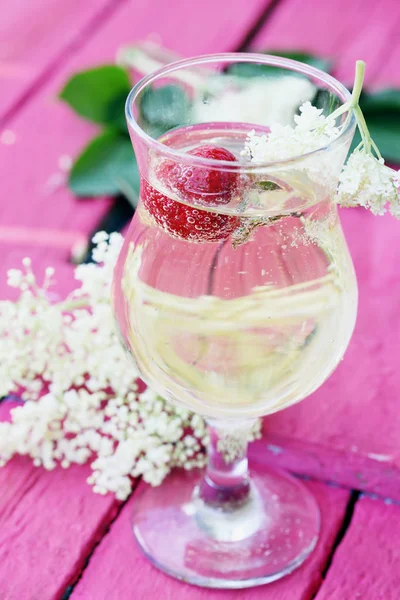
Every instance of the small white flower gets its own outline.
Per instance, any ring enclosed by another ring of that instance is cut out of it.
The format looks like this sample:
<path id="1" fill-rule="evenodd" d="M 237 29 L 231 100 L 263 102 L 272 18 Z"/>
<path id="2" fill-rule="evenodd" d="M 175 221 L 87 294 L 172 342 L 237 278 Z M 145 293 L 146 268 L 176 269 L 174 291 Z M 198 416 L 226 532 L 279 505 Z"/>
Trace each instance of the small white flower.
<path id="1" fill-rule="evenodd" d="M 18 288 L 19 288 L 22 282 L 23 278 L 23 274 L 21 270 L 17 269 L 9 269 L 7 273 L 7 285 L 11 287 Z"/>
<path id="2" fill-rule="evenodd" d="M 105 241 L 108 241 L 108 234 L 104 231 L 99 231 L 93 236 L 92 240 L 93 244 L 98 244 Z"/>
<path id="3" fill-rule="evenodd" d="M 334 121 L 331 121 L 322 115 L 322 109 L 314 108 L 308 100 L 300 108 L 300 115 L 294 116 L 294 125 L 271 124 L 269 134 L 257 135 L 254 130 L 249 133 L 242 154 L 254 163 L 273 162 L 291 159 L 328 146 L 334 139 L 340 135 L 340 128 L 336 126 Z"/>
<path id="4" fill-rule="evenodd" d="M 311 104 L 311 102 L 307 101 L 299 108 L 300 115 L 295 115 L 294 120 L 296 124 L 296 128 L 300 131 L 306 132 L 314 130 L 323 129 L 326 124 L 326 120 L 322 113 L 322 109 L 318 109 Z"/>
<path id="5" fill-rule="evenodd" d="M 340 176 L 337 198 L 337 202 L 343 206 L 349 207 L 359 205 L 369 209 L 376 215 L 384 215 L 389 204 L 391 214 L 400 219 L 400 197 L 399 190 L 400 180 L 399 173 L 391 169 L 385 165 L 383 159 L 378 159 L 363 150 L 355 150 L 350 157 Z"/>

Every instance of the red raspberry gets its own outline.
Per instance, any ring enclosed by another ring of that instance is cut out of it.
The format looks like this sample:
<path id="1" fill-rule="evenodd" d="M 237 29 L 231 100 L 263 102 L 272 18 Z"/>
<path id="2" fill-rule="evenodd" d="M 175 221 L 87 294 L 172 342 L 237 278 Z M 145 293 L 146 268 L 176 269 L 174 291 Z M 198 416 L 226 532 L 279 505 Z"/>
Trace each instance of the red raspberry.
<path id="1" fill-rule="evenodd" d="M 208 205 L 212 203 L 215 205 L 229 203 L 237 187 L 239 176 L 233 171 L 225 171 L 202 167 L 195 167 L 170 161 L 167 161 L 161 165 L 158 175 L 171 189 L 176 192 L 189 202 L 194 199 Z M 202 145 L 188 152 L 189 155 L 209 159 L 236 162 L 235 156 L 230 152 L 224 148 L 210 145 Z"/>
<path id="2" fill-rule="evenodd" d="M 161 193 L 146 181 L 142 180 L 142 196 L 144 205 L 157 223 L 172 236 L 191 241 L 202 242 L 211 242 L 224 239 L 230 235 L 239 224 L 239 219 L 232 216 L 205 211 L 176 201 Z M 177 192 L 181 197 L 189 202 L 194 200 L 213 207 L 230 202 L 238 183 L 238 174 L 234 172 L 225 172 L 204 167 L 194 167 L 169 161 L 164 161 L 157 170 L 157 175 L 168 188 Z M 192 155 L 217 160 L 236 161 L 234 155 L 224 148 L 209 145 L 205 145 L 188 152 Z"/>

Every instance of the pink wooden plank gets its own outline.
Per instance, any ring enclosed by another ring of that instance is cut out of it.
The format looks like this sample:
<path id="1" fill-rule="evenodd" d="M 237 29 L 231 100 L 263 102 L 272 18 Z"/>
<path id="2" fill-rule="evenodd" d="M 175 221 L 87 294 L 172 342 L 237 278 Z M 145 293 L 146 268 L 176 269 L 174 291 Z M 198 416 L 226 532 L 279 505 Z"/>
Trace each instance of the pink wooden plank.
<path id="1" fill-rule="evenodd" d="M 21 457 L 17 457 L 8 463 L 5 467 L 0 469 L 0 528 L 5 523 L 16 506 L 20 502 L 24 495 L 26 490 L 32 487 L 37 481 L 40 476 L 40 469 L 33 469 L 27 466 L 28 461 Z M 9 419 L 9 409 L 17 405 L 13 402 L 3 401 L 0 405 L 0 420 L 5 421 Z"/>
<path id="2" fill-rule="evenodd" d="M 395 600 L 399 599 L 400 581 L 400 555 L 398 543 L 400 532 L 400 507 L 396 505 L 389 505 L 381 501 L 363 497 L 357 502 L 351 523 L 342 542 L 335 553 L 331 567 L 328 571 L 326 579 L 316 596 L 316 600 L 354 600 L 358 598 L 364 600 Z"/>
<path id="3" fill-rule="evenodd" d="M 50 266 L 55 267 L 55 274 L 54 278 L 56 283 L 49 291 L 50 297 L 55 301 L 63 298 L 73 289 L 78 285 L 74 278 L 73 269 L 72 265 L 68 262 L 69 252 L 69 248 L 52 248 L 48 246 L 34 246 L 27 243 L 12 246 L 0 241 L 0 299 L 16 300 L 20 292 L 14 288 L 7 287 L 7 271 L 12 268 L 22 268 L 22 259 L 27 256 L 32 259 L 32 268 L 39 284 L 43 282 L 45 267 Z"/>
<path id="4" fill-rule="evenodd" d="M 62 155 L 75 156 L 95 129 L 75 116 L 64 104 L 56 100 L 57 93 L 70 75 L 80 69 L 114 60 L 117 48 L 121 45 L 151 36 L 173 50 L 183 54 L 200 54 L 205 52 L 231 49 L 240 43 L 247 30 L 256 20 L 266 4 L 265 0 L 238 0 L 234 7 L 226 0 L 217 4 L 211 0 L 200 3 L 177 3 L 176 8 L 162 0 L 153 0 L 150 11 L 147 2 L 126 2 L 112 17 L 57 74 L 7 126 L 8 131 L 0 138 L 4 141 L 0 146 L 0 167 L 1 197 L 0 218 L 2 225 L 34 228 L 46 226 L 71 231 L 88 232 L 108 205 L 105 201 L 79 201 L 62 185 L 52 191 L 53 175 L 60 171 L 58 164 Z"/>
<path id="5" fill-rule="evenodd" d="M 51 472 L 33 466 L 30 458 L 16 457 L 0 470 L 0 525 L 2 533 L 0 537 L 0 599 L 5 600 L 26 600 L 59 598 L 67 586 L 83 566 L 86 557 L 98 541 L 115 515 L 119 505 L 111 495 L 105 497 L 94 495 L 86 480 L 91 471 L 88 466 L 75 466 L 67 470 L 59 468 Z M 30 255 L 39 283 L 47 265 L 56 268 L 57 285 L 50 291 L 55 299 L 61 299 L 73 286 L 73 274 L 71 265 L 66 262 L 66 251 L 62 248 L 55 249 L 43 246 L 30 247 L 26 243 L 15 246 L 0 244 L 1 265 L 0 270 L 0 297 L 14 299 L 18 292 L 6 286 L 6 272 L 8 268 L 19 267 L 23 256 Z M 0 405 L 0 420 L 8 420 L 9 410 L 17 403 L 4 401 Z"/>
<path id="6" fill-rule="evenodd" d="M 259 457 L 276 462 L 294 471 L 391 496 L 400 500 L 400 444 L 398 439 L 399 417 L 397 402 L 400 391 L 400 378 L 397 367 L 397 359 L 400 322 L 397 311 L 400 288 L 398 265 L 400 246 L 398 235 L 399 224 L 392 218 L 377 218 L 361 210 L 348 210 L 340 213 L 356 268 L 360 291 L 360 303 L 356 331 L 344 360 L 335 373 L 321 389 L 301 403 L 265 420 L 265 439 L 254 445 L 252 451 Z M 335 58 L 336 76 L 351 83 L 355 59 L 362 57 L 367 61 L 368 82 L 372 85 L 400 83 L 400 69 L 394 61 L 400 52 L 400 44 L 397 34 L 400 12 L 398 4 L 387 0 L 378 8 L 374 2 L 346 2 L 342 0 L 326 3 L 313 3 L 308 0 L 290 0 L 279 4 L 253 43 L 255 48 L 299 48 Z M 385 65 L 387 59 L 391 61 L 392 69 L 390 74 Z M 383 80 L 382 67 L 387 75 Z"/>
<path id="7" fill-rule="evenodd" d="M 43 74 L 60 59 L 73 43 L 79 43 L 93 26 L 109 11 L 105 10 L 108 6 L 116 8 L 116 4 L 107 0 L 73 0 L 66 2 L 59 0 L 25 0 L 21 2 L 10 2 L 0 13 L 0 85 L 2 92 L 0 96 L 0 120 L 20 101 L 22 97 L 34 88 Z"/>
<path id="8" fill-rule="evenodd" d="M 117 512 L 118 504 L 112 497 L 95 495 L 85 481 L 90 473 L 89 467 L 74 467 L 67 470 L 57 469 L 51 472 L 33 468 L 29 460 L 19 457 L 0 470 L 0 524 L 1 528 L 0 545 L 0 596 L 2 600 L 48 600 L 60 597 L 73 575 L 82 568 L 85 558 L 103 535 L 106 528 Z M 7 402 L 0 404 L 0 419 L 5 419 L 9 406 Z"/>
<path id="9" fill-rule="evenodd" d="M 361 209 L 342 211 L 342 220 L 355 264 L 358 278 L 360 295 L 358 319 L 354 335 L 344 359 L 332 377 L 314 394 L 299 404 L 265 419 L 266 442 L 258 442 L 252 449 L 258 456 L 271 459 L 296 472 L 304 473 L 400 499 L 400 445 L 398 434 L 400 423 L 398 400 L 400 389 L 400 375 L 398 369 L 398 357 L 400 349 L 400 319 L 398 313 L 400 290 L 400 278 L 398 272 L 398 262 L 400 258 L 399 223 L 390 217 L 374 217 Z"/>
<path id="10" fill-rule="evenodd" d="M 144 38 L 155 31 L 166 45 L 179 52 L 192 54 L 233 47 L 240 42 L 247 29 L 257 18 L 264 5 L 264 0 L 240 0 L 233 10 L 226 0 L 215 7 L 210 0 L 201 6 L 181 4 L 175 10 L 161 0 L 155 0 L 149 13 L 147 3 L 128 3 L 92 38 L 75 59 L 70 61 L 10 123 L 7 135 L 2 135 L 2 202 L 1 229 L 2 275 L 9 267 L 17 267 L 22 257 L 28 254 L 41 272 L 49 264 L 55 265 L 60 276 L 60 285 L 56 291 L 64 293 L 72 287 L 72 267 L 66 263 L 68 245 L 79 233 L 88 231 L 108 204 L 104 203 L 77 202 L 62 186 L 51 194 L 49 190 L 60 156 L 75 153 L 93 130 L 69 113 L 68 109 L 53 99 L 68 75 L 80 68 L 112 60 L 119 44 Z M 0 596 L 7 599 L 57 598 L 70 580 L 76 578 L 85 558 L 114 514 L 116 504 L 111 497 L 103 498 L 95 496 L 85 481 L 88 468 L 76 468 L 64 472 L 61 468 L 50 474 L 33 468 L 29 461 L 17 460 L 0 472 L 0 482 L 7 486 L 7 505 L 0 503 L 0 515 L 2 519 L 2 541 L 0 545 Z M 0 295 L 10 297 L 10 290 L 5 289 L 3 276 Z M 220 11 L 219 18 L 209 22 L 208 15 L 213 7 L 213 15 Z M 65 230 L 55 244 L 54 237 L 59 230 Z M 237 18 L 246 6 L 245 19 Z M 32 237 L 24 228 L 33 229 Z M 48 230 L 36 233 L 45 226 Z"/>
<path id="11" fill-rule="evenodd" d="M 132 536 L 131 519 L 132 504 L 135 500 L 135 495 L 124 508 L 111 530 L 95 551 L 86 570 L 71 596 L 71 600 L 99 600 L 113 598 L 135 599 L 158 598 L 165 600 L 198 599 L 239 598 L 245 600 L 261 599 L 268 600 L 305 600 L 311 598 L 320 585 L 321 575 L 343 517 L 348 495 L 344 490 L 332 488 L 322 484 L 308 483 L 318 501 L 322 512 L 322 529 L 321 538 L 317 548 L 305 565 L 286 578 L 266 586 L 240 591 L 219 591 L 196 588 L 170 578 L 158 571 L 143 557 Z"/>
<path id="12" fill-rule="evenodd" d="M 329 2 L 313 2 L 313 0 L 289 0 L 279 4 L 263 28 L 252 42 L 253 48 L 278 49 L 301 49 L 322 54 L 335 60 L 335 75 L 349 85 L 353 82 L 354 64 L 357 59 L 364 59 L 367 63 L 366 82 L 380 86 L 400 84 L 400 72 L 398 65 L 400 54 L 400 45 L 398 41 L 398 33 L 400 22 L 400 8 L 397 0 L 383 0 L 379 5 L 372 0 L 336 0 Z"/>

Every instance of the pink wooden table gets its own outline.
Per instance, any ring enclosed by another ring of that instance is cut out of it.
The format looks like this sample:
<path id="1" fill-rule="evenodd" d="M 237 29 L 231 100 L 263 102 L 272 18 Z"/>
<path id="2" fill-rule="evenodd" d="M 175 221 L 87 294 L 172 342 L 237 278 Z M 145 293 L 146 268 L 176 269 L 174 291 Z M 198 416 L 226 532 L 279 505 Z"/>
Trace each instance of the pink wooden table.
<path id="1" fill-rule="evenodd" d="M 264 420 L 264 437 L 251 448 L 254 459 L 273 462 L 315 480 L 308 483 L 320 505 L 323 519 L 322 536 L 316 551 L 303 567 L 285 579 L 265 587 L 241 592 L 221 592 L 192 588 L 156 572 L 140 554 L 132 539 L 129 520 L 136 489 L 124 506 L 110 497 L 95 496 L 85 481 L 89 471 L 85 467 L 45 472 L 19 457 L 0 471 L 0 600 L 114 600 L 159 598 L 163 600 L 229 598 L 277 600 L 397 600 L 400 596 L 400 505 L 400 381 L 397 361 L 400 351 L 400 321 L 398 310 L 400 295 L 400 225 L 391 219 L 374 218 L 358 209 L 342 214 L 360 285 L 360 309 L 355 336 L 340 368 L 320 390 L 298 405 Z M 95 203 L 78 201 L 63 185 L 55 189 L 49 185 L 63 155 L 74 155 L 92 133 L 92 128 L 77 119 L 55 97 L 63 82 L 73 71 L 113 59 L 117 48 L 123 43 L 151 38 L 184 55 L 240 49 L 304 49 L 336 58 L 336 75 L 347 83 L 351 82 L 355 58 L 364 58 L 368 64 L 367 80 L 370 86 L 400 85 L 400 8 L 397 0 L 333 0 L 324 3 L 313 0 L 204 0 L 200 2 L 154 0 L 21 0 L 0 11 L 0 284 L 2 297 L 11 293 L 5 288 L 5 272 L 28 253 L 40 270 L 51 264 L 57 268 L 60 293 L 73 286 L 72 269 L 67 260 L 72 242 L 89 232 L 110 204 L 106 198 Z M 0 404 L 0 418 L 7 418 L 10 402 Z"/>

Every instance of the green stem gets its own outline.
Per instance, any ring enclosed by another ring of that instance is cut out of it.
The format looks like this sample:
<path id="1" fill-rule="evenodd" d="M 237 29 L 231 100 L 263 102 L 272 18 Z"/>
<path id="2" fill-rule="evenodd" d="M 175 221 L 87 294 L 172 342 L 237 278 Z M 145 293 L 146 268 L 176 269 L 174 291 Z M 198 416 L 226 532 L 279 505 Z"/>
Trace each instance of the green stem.
<path id="1" fill-rule="evenodd" d="M 365 150 L 370 153 L 372 147 L 375 151 L 378 159 L 383 159 L 378 148 L 371 138 L 365 118 L 359 105 L 359 101 L 363 86 L 365 70 L 365 61 L 357 60 L 356 65 L 355 80 L 352 94 L 352 98 L 350 103 L 351 107 L 354 111 L 357 121 L 358 126 L 362 139 Z"/>
<path id="2" fill-rule="evenodd" d="M 379 160 L 383 159 L 382 158 L 381 154 L 377 146 L 371 137 L 368 128 L 365 118 L 362 112 L 360 107 L 357 105 L 354 110 L 362 140 L 364 147 L 369 154 L 372 148 L 374 149 Z"/>
<path id="3" fill-rule="evenodd" d="M 358 105 L 353 108 L 357 121 L 359 130 L 365 147 L 369 153 L 371 149 L 371 138 L 365 119 L 361 110 Z"/>
<path id="4" fill-rule="evenodd" d="M 365 69 L 366 66 L 364 61 L 360 60 L 356 61 L 355 77 L 351 101 L 350 100 L 351 108 L 355 108 L 359 106 L 359 101 L 363 86 L 364 81 Z"/>
<path id="5" fill-rule="evenodd" d="M 350 102 L 348 102 L 338 108 L 332 113 L 327 117 L 332 120 L 336 120 L 338 117 L 347 112 L 351 109 Z"/>
<path id="6" fill-rule="evenodd" d="M 344 113 L 357 108 L 359 103 L 359 99 L 361 94 L 363 85 L 365 69 L 365 62 L 360 60 L 359 59 L 356 63 L 355 79 L 354 84 L 351 100 L 347 102 L 343 105 L 334 111 L 329 117 L 331 119 L 336 119 Z"/>
<path id="7" fill-rule="evenodd" d="M 364 82 L 365 68 L 365 62 L 359 59 L 356 63 L 355 77 L 351 100 L 340 107 L 330 115 L 330 119 L 336 119 L 345 112 L 353 110 L 356 118 L 358 127 L 362 138 L 362 143 L 356 148 L 359 149 L 362 145 L 368 153 L 371 153 L 371 147 L 376 153 L 378 159 L 383 159 L 376 144 L 371 138 L 366 121 L 359 105 L 359 102 Z"/>
<path id="8" fill-rule="evenodd" d="M 371 143 L 371 144 L 376 153 L 377 156 L 379 160 L 383 160 L 383 158 L 380 152 L 378 147 L 374 141 L 370 137 Z"/>

